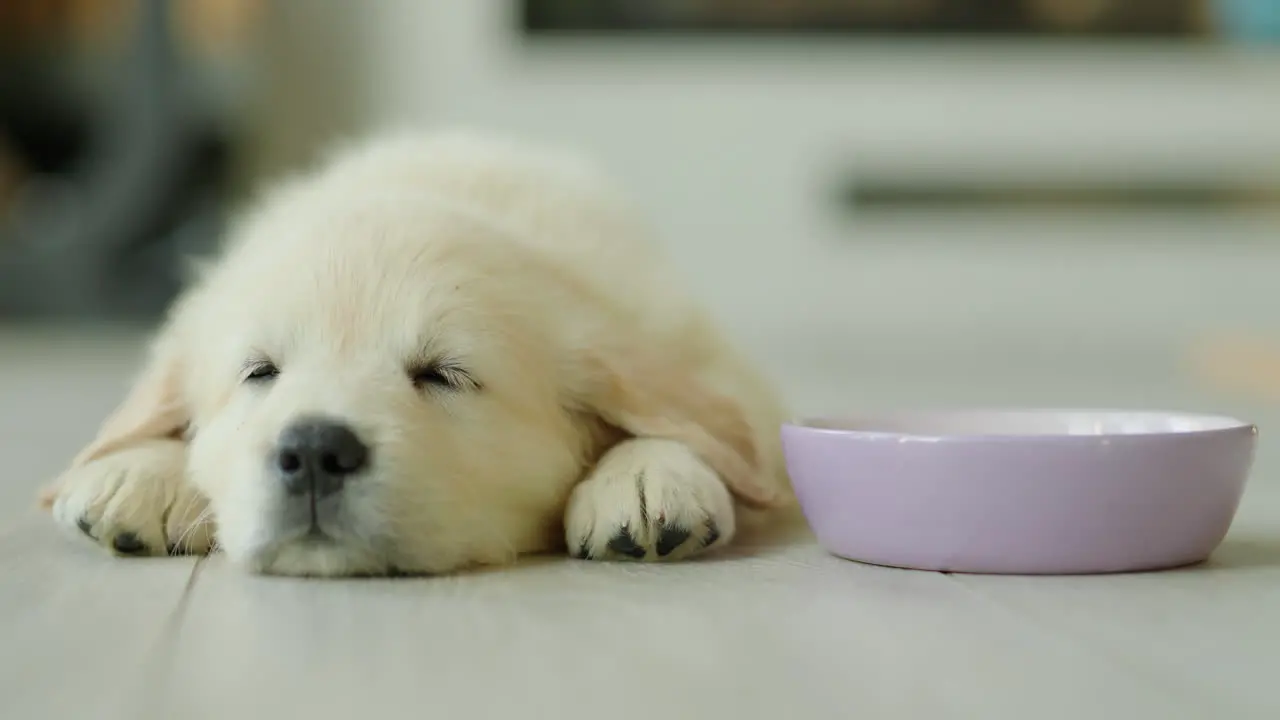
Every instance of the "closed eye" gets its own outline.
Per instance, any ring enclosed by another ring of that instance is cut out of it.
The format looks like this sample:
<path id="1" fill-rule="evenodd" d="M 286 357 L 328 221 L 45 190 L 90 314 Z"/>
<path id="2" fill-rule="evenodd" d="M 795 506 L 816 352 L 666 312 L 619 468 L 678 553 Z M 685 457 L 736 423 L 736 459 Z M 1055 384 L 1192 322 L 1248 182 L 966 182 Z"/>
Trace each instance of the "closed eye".
<path id="1" fill-rule="evenodd" d="M 280 374 L 280 370 L 275 364 L 270 361 L 264 360 L 253 360 L 245 364 L 242 376 L 243 382 L 248 383 L 260 384 L 268 382 L 275 379 Z"/>
<path id="2" fill-rule="evenodd" d="M 449 390 L 477 390 L 482 387 L 466 370 L 451 362 L 443 361 L 410 366 L 408 374 L 415 387 L 419 389 L 426 389 L 435 388 Z"/>

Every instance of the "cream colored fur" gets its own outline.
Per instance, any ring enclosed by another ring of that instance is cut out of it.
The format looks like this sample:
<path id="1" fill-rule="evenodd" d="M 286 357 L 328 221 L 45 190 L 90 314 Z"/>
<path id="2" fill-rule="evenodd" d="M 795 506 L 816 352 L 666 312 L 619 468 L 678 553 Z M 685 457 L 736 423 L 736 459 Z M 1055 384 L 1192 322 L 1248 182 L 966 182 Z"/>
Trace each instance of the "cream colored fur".
<path id="1" fill-rule="evenodd" d="M 58 524 L 123 553 L 207 552 L 214 545 L 250 571 L 302 575 L 431 572 L 509 561 L 521 554 L 561 549 L 593 559 L 679 559 L 729 542 L 745 521 L 791 503 L 777 436 L 784 411 L 768 385 L 690 300 L 630 212 L 590 167 L 567 155 L 467 133 L 388 137 L 347 149 L 312 173 L 276 187 L 239 223 L 226 248 L 173 307 L 130 394 L 45 497 Z M 268 458 L 284 427 L 297 417 L 340 417 L 373 448 L 370 470 L 346 484 L 339 523 L 324 529 L 332 541 L 315 543 L 278 524 L 283 497 Z M 476 388 L 414 387 L 407 368 L 432 360 L 453 363 L 475 380 Z M 271 382 L 245 382 L 246 363 L 268 359 L 281 370 Z"/>

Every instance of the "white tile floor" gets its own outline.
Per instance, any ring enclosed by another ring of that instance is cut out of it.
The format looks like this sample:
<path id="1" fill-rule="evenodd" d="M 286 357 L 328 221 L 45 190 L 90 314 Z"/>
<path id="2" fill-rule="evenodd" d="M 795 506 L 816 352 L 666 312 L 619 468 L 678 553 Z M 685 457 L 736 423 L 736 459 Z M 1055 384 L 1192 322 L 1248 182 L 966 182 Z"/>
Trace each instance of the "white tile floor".
<path id="1" fill-rule="evenodd" d="M 866 567 L 830 558 L 809 543 L 739 552 L 713 561 L 666 567 L 615 566 L 548 560 L 500 571 L 431 580 L 302 581 L 241 576 L 216 559 L 114 560 L 59 534 L 33 509 L 32 492 L 88 436 L 127 379 L 138 351 L 135 335 L 0 331 L 0 430 L 8 476 L 0 486 L 0 719 L 497 717 L 884 718 L 1280 717 L 1274 674 L 1280 652 L 1280 482 L 1268 427 L 1280 427 L 1280 410 L 1219 396 L 1180 374 L 1170 347 L 1154 341 L 1045 351 L 1039 341 L 968 338 L 965 346 L 885 340 L 848 347 L 837 343 L 756 343 L 802 411 L 820 412 L 855 406 L 1012 403 L 1202 407 L 1247 415 L 1262 425 L 1262 451 L 1234 532 L 1208 566 L 1169 573 L 1085 578 L 960 577 Z"/>

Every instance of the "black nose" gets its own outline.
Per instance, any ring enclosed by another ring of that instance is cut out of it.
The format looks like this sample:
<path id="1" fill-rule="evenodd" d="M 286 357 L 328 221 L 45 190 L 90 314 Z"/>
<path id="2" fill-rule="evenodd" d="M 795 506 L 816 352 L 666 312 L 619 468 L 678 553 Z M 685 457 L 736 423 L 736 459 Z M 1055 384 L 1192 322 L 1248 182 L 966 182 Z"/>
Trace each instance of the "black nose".
<path id="1" fill-rule="evenodd" d="M 324 419 L 306 419 L 287 427 L 279 438 L 275 453 L 275 469 L 289 494 L 313 493 L 318 497 L 323 497 L 341 490 L 347 478 L 363 469 L 368 463 L 369 449 L 349 427 L 341 423 Z"/>

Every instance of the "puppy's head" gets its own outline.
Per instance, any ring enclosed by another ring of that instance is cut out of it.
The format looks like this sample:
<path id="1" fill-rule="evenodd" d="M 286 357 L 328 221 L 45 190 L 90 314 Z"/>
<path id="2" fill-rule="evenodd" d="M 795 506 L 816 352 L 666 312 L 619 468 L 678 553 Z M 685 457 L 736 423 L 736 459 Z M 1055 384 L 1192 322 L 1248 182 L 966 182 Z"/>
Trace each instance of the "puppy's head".
<path id="1" fill-rule="evenodd" d="M 590 445 L 589 435 L 564 401 L 553 312 L 536 268 L 525 267 L 486 225 L 410 198 L 386 197 L 354 207 L 283 206 L 256 222 L 178 309 L 168 337 L 162 337 L 157 363 L 181 368 L 170 381 L 190 416 L 189 472 L 213 504 L 220 544 L 233 559 L 264 572 L 320 575 L 445 570 L 465 564 L 492 562 L 555 543 L 559 509 Z"/>

